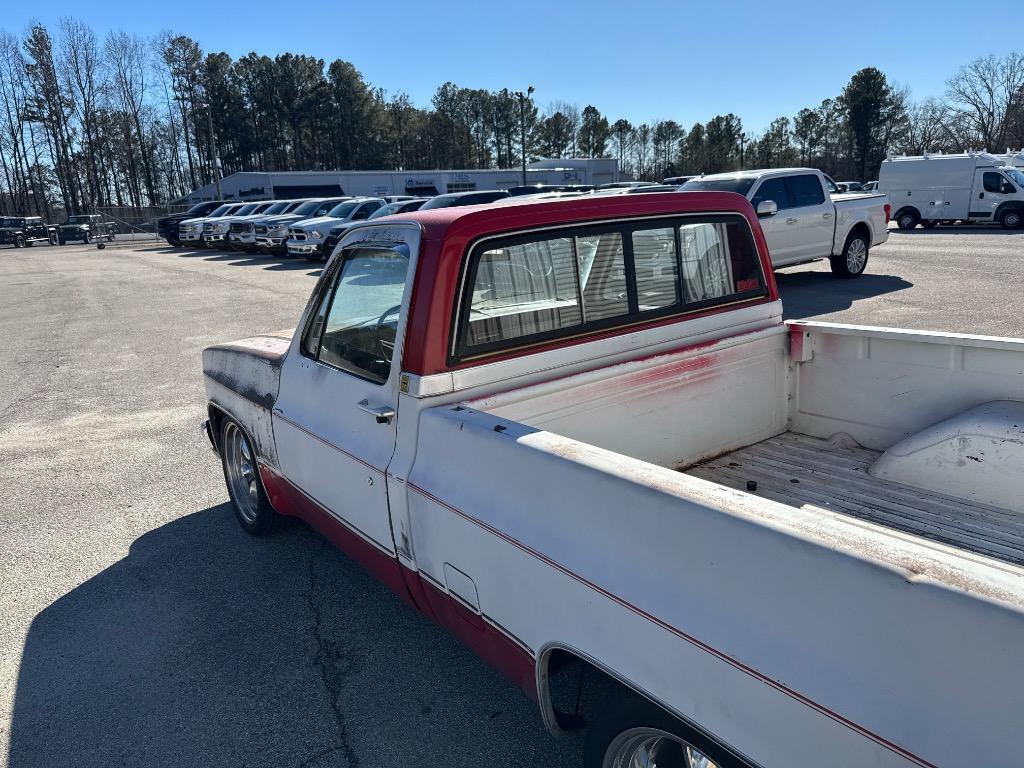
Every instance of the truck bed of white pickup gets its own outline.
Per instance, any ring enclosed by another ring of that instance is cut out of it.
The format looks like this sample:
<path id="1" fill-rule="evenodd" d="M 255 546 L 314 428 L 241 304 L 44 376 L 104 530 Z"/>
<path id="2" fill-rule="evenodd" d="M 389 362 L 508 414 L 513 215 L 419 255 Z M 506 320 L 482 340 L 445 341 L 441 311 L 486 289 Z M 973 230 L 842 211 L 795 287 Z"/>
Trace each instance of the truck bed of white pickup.
<path id="1" fill-rule="evenodd" d="M 852 438 L 838 437 L 826 440 L 792 432 L 785 433 L 683 470 L 689 474 L 798 508 L 821 513 L 845 515 L 1007 562 L 1024 565 L 1024 516 L 1009 510 L 922 490 L 871 476 L 867 470 L 882 453 L 858 445 Z M 748 489 L 750 481 L 757 484 Z"/>

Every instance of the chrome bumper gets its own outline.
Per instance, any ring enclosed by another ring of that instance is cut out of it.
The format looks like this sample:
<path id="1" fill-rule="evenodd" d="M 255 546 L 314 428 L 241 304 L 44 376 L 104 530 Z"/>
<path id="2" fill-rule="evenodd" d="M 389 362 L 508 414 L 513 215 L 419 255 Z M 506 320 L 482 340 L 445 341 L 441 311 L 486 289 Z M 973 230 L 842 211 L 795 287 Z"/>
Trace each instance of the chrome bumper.
<path id="1" fill-rule="evenodd" d="M 321 249 L 320 243 L 308 241 L 289 241 L 287 244 L 287 249 L 289 253 L 300 255 L 319 253 Z"/>

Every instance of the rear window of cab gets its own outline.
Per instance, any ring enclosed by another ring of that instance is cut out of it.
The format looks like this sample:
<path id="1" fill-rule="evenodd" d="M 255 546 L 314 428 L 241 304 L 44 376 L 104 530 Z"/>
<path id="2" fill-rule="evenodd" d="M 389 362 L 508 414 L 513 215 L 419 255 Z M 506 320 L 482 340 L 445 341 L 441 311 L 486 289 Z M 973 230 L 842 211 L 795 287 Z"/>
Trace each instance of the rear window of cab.
<path id="1" fill-rule="evenodd" d="M 450 363 L 563 338 L 763 298 L 769 293 L 749 223 L 742 216 L 702 214 L 549 229 L 541 232 L 484 239 L 473 246 L 466 262 L 450 353 Z"/>

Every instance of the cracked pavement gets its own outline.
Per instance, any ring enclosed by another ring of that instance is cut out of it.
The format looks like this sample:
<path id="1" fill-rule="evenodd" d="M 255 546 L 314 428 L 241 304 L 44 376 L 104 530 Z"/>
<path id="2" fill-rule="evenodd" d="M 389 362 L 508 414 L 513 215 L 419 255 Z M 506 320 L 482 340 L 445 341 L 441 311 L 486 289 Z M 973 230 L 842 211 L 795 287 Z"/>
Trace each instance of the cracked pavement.
<path id="1" fill-rule="evenodd" d="M 0 249 L 0 631 L 0 766 L 307 766 L 578 766 L 579 739 L 554 740 L 544 732 L 535 705 L 448 635 L 400 601 L 314 532 L 299 524 L 263 540 L 246 536 L 232 518 L 218 463 L 197 427 L 204 413 L 199 351 L 206 345 L 294 325 L 319 271 L 308 263 L 160 247 L 111 248 L 71 247 Z M 855 281 L 833 281 L 823 263 L 790 269 L 779 278 L 788 317 L 1024 337 L 1018 265 L 1024 234 L 973 228 L 893 233 L 888 244 L 872 252 L 867 275 Z"/>

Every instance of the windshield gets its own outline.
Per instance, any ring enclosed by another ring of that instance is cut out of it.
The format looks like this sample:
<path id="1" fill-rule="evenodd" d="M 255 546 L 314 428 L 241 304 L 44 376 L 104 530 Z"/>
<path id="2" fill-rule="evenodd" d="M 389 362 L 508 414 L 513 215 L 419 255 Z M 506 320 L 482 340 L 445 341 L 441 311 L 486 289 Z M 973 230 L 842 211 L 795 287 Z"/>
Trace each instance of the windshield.
<path id="1" fill-rule="evenodd" d="M 325 214 L 326 216 L 334 218 L 346 218 L 360 203 L 357 201 L 347 201 L 337 205 Z"/>
<path id="2" fill-rule="evenodd" d="M 318 200 L 311 200 L 299 204 L 291 213 L 298 215 L 306 215 L 315 212 L 317 208 L 321 206 L 322 201 Z"/>
<path id="3" fill-rule="evenodd" d="M 253 203 L 244 205 L 236 211 L 234 215 L 246 215 L 252 212 L 257 208 L 257 204 Z"/>
<path id="4" fill-rule="evenodd" d="M 1024 173 L 1016 169 L 1009 169 L 1004 171 L 1005 174 L 1017 184 L 1020 188 L 1024 189 Z"/>
<path id="5" fill-rule="evenodd" d="M 86 215 L 76 215 L 72 216 L 69 216 L 67 220 L 67 224 L 86 224 L 90 223 L 90 217 Z"/>
<path id="6" fill-rule="evenodd" d="M 756 179 L 752 177 L 733 177 L 729 178 L 709 179 L 693 179 L 680 186 L 679 191 L 718 191 L 733 192 L 745 196 L 750 190 Z"/>
<path id="7" fill-rule="evenodd" d="M 273 204 L 264 211 L 265 214 L 276 214 L 285 212 L 292 203 L 289 201 L 282 201 Z"/>
<path id="8" fill-rule="evenodd" d="M 224 215 L 234 207 L 228 204 L 225 204 L 220 206 L 207 215 L 210 217 L 219 217 Z"/>
<path id="9" fill-rule="evenodd" d="M 209 211 L 210 203 L 208 202 L 201 202 L 191 207 L 186 213 L 189 215 L 196 217 L 203 215 Z"/>
<path id="10" fill-rule="evenodd" d="M 396 202 L 398 203 L 393 203 L 383 206 L 368 216 L 368 220 L 374 219 L 393 214 L 400 211 L 408 203 L 402 202 Z"/>

